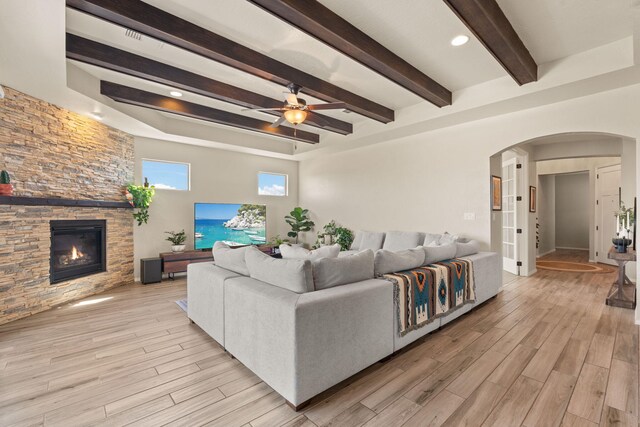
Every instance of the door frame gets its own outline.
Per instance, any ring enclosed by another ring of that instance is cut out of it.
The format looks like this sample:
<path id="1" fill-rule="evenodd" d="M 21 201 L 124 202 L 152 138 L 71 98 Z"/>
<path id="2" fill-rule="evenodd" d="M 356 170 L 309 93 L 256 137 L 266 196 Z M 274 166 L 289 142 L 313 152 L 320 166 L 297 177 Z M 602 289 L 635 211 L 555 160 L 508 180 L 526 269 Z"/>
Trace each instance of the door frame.
<path id="1" fill-rule="evenodd" d="M 595 196 L 596 202 L 594 207 L 595 211 L 595 223 L 596 227 L 594 240 L 595 252 L 596 252 L 595 261 L 601 263 L 610 264 L 606 253 L 602 253 L 600 244 L 604 238 L 600 235 L 603 231 L 603 219 L 600 213 L 599 197 L 600 195 L 600 185 L 599 174 L 606 169 L 617 169 L 622 174 L 622 166 L 620 162 L 619 164 L 596 167 L 595 171 L 596 175 L 595 186 Z M 620 192 L 619 194 L 619 198 L 618 202 L 620 203 Z"/>

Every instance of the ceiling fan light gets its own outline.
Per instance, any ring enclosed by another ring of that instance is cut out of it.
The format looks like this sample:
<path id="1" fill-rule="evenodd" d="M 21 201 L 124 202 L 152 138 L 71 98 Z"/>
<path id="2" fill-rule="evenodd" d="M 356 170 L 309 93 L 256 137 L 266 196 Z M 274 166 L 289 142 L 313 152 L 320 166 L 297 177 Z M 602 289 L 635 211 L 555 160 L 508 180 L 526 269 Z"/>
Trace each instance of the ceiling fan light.
<path id="1" fill-rule="evenodd" d="M 294 125 L 298 125 L 302 123 L 306 119 L 307 115 L 307 112 L 303 110 L 296 109 L 292 109 L 284 112 L 285 119 L 290 123 Z"/>

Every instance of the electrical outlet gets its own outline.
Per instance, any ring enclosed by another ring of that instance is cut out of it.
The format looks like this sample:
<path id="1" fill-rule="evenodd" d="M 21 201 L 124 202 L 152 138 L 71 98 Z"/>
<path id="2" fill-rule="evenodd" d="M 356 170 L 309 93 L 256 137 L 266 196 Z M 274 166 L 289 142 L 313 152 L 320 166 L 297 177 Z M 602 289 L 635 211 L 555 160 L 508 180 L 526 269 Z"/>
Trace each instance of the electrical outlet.
<path id="1" fill-rule="evenodd" d="M 475 213 L 471 212 L 466 212 L 468 213 L 464 213 L 464 220 L 475 220 L 476 218 L 476 217 Z"/>

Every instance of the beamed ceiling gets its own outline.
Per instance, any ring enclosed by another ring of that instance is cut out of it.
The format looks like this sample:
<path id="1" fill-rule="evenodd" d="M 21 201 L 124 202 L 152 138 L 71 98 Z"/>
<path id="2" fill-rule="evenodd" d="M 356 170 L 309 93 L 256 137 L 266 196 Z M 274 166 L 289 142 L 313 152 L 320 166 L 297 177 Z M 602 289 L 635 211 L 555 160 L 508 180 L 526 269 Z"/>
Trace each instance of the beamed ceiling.
<path id="1" fill-rule="evenodd" d="M 326 137 L 335 142 L 346 141 L 370 121 L 382 126 L 395 120 L 399 109 L 426 103 L 434 110 L 446 109 L 457 102 L 453 92 L 509 75 L 513 87 L 535 83 L 539 77 L 538 65 L 627 37 L 632 23 L 621 16 L 625 8 L 592 0 L 522 2 L 518 0 L 359 0 L 244 0 L 178 0 L 66 0 L 66 55 L 68 63 L 94 77 L 99 94 L 117 105 L 135 106 L 177 120 L 195 121 L 211 128 L 211 140 L 216 140 L 215 129 L 232 128 L 260 138 L 267 134 L 274 145 L 301 142 L 321 146 Z M 302 125 L 294 127 L 286 122 L 277 127 L 270 126 L 282 111 L 254 111 L 258 108 L 281 108 L 288 92 L 286 86 L 291 83 L 302 86 L 298 97 L 310 104 L 344 103 L 343 108 L 313 111 Z M 469 44 L 452 48 L 450 40 L 461 33 L 470 36 Z M 589 24 L 616 24 L 609 27 L 589 32 Z M 184 93 L 179 99 L 170 96 L 171 89 Z M 578 14 L 579 22 L 560 20 Z M 554 31 L 564 38 L 553 43 Z M 569 6 L 584 6 L 572 11 Z"/>

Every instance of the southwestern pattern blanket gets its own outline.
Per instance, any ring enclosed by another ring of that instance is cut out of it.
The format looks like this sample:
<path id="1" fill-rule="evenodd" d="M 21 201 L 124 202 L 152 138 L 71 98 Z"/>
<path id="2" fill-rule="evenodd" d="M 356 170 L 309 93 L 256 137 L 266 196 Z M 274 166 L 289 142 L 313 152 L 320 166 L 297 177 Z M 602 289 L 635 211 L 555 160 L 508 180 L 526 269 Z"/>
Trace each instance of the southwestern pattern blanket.
<path id="1" fill-rule="evenodd" d="M 475 287 L 472 261 L 463 259 L 452 259 L 409 270 L 385 275 L 382 277 L 396 284 L 396 299 L 398 306 L 400 336 L 403 336 L 412 330 L 416 329 L 468 303 L 475 302 Z"/>

